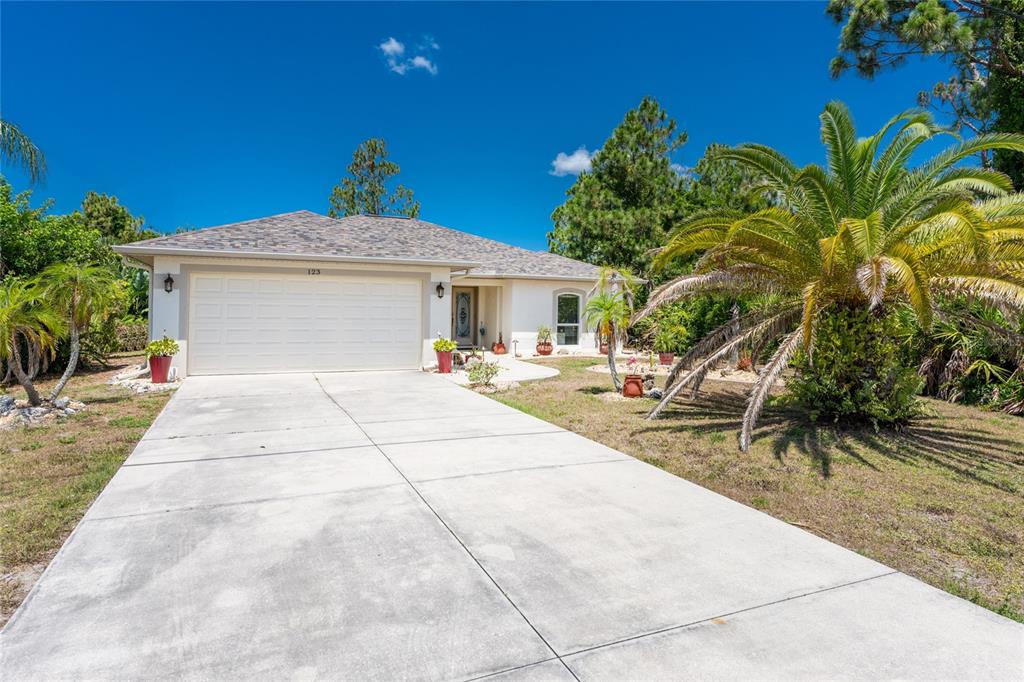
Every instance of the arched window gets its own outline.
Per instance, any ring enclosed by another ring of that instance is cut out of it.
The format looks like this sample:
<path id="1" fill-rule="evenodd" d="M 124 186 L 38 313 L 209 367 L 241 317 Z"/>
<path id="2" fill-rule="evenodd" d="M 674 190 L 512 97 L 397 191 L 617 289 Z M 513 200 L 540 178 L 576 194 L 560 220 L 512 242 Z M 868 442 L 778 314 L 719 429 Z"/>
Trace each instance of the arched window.
<path id="1" fill-rule="evenodd" d="M 581 295 L 574 293 L 562 293 L 557 295 L 556 304 L 556 344 L 561 345 L 578 345 L 580 341 Z"/>

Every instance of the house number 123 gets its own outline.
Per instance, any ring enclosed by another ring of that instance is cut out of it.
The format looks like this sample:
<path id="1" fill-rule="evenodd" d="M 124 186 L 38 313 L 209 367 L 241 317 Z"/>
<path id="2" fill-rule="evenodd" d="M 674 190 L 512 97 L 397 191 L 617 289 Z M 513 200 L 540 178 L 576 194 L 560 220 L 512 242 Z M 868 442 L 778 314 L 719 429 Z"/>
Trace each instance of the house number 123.
<path id="1" fill-rule="evenodd" d="M 321 270 L 319 269 L 308 269 L 307 272 L 308 275 L 319 275 L 321 274 Z"/>

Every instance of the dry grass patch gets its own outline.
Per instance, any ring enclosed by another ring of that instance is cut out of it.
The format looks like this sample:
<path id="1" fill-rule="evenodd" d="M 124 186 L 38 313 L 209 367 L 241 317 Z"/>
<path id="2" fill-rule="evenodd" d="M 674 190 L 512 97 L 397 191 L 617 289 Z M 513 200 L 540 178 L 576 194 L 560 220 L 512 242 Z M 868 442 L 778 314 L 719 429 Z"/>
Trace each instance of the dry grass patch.
<path id="1" fill-rule="evenodd" d="M 1014 619 L 1024 621 L 1024 419 L 927 399 L 929 415 L 900 433 L 859 429 L 843 430 L 807 423 L 800 413 L 780 407 L 766 408 L 749 454 L 738 451 L 737 439 L 745 402 L 745 386 L 730 383 L 707 382 L 700 400 L 679 400 L 656 422 L 644 418 L 655 401 L 644 399 L 613 403 L 600 397 L 611 390 L 609 377 L 586 370 L 595 359 L 545 359 L 561 370 L 562 375 L 497 394 L 494 399 L 605 444 L 800 527 Z"/>
<path id="2" fill-rule="evenodd" d="M 141 356 L 116 358 L 110 368 L 104 371 L 80 373 L 72 379 L 64 394 L 87 403 L 85 412 L 37 426 L 18 427 L 0 432 L 0 573 L 0 625 L 6 622 L 88 507 L 120 466 L 169 398 L 169 393 L 135 395 L 126 389 L 105 384 L 113 374 L 141 361 Z M 56 379 L 46 379 L 37 383 L 41 390 L 50 388 Z M 21 387 L 7 388 L 11 394 L 23 397 Z"/>

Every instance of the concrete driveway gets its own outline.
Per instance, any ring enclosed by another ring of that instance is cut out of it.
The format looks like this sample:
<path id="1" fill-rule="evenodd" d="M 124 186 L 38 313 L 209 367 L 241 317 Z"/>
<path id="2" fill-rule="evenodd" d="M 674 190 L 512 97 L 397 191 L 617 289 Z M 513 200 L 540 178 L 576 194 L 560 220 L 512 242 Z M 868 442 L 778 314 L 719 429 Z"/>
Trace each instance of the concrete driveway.
<path id="1" fill-rule="evenodd" d="M 1020 679 L 1024 674 L 1024 627 L 886 567 L 619 453 L 428 374 L 407 372 L 188 378 L 75 531 L 2 635 L 2 679 L 471 679 L 491 675 L 513 680 L 736 679 Z"/>

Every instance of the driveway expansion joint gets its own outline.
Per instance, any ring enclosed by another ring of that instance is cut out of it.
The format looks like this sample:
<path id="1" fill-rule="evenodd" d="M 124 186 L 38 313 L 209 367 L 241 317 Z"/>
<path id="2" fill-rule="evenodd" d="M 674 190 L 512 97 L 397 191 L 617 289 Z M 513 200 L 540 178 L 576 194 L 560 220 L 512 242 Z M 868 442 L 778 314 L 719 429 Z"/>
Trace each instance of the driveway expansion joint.
<path id="1" fill-rule="evenodd" d="M 314 378 L 325 394 L 348 418 L 353 420 L 357 426 L 371 442 L 378 451 L 404 480 L 421 501 L 456 541 L 512 607 L 522 618 L 537 636 L 575 680 L 580 681 L 576 674 L 512 599 L 507 592 L 487 570 L 465 543 L 439 513 L 426 499 L 416 486 L 362 427 L 348 412 L 323 386 L 318 375 L 314 373 Z"/>
<path id="2" fill-rule="evenodd" d="M 173 513 L 183 513 L 233 507 L 329 496 L 337 496 L 355 494 L 401 486 L 402 482 L 384 484 L 338 490 L 296 494 L 276 497 L 268 497 L 192 506 L 172 508 L 126 514 L 88 517 L 82 519 L 81 523 L 113 520 L 138 517 L 142 517 Z"/>
<path id="3" fill-rule="evenodd" d="M 572 651 L 563 655 L 565 658 L 622 644 L 670 632 L 681 630 L 717 620 L 722 619 L 788 602 L 829 592 L 891 576 L 901 574 L 896 569 L 879 574 L 830 586 L 783 598 L 734 610 L 729 612 L 713 615 L 690 622 L 682 624 L 670 626 L 647 632 Z"/>

